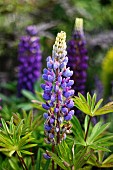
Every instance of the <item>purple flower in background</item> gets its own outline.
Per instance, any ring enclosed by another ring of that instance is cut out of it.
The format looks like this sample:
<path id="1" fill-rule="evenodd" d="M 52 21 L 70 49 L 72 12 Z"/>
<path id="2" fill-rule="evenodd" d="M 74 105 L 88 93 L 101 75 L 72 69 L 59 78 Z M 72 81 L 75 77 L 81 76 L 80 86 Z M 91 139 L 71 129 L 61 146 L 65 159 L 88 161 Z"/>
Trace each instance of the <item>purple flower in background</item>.
<path id="1" fill-rule="evenodd" d="M 26 36 L 22 36 L 20 40 L 19 46 L 18 57 L 19 64 L 18 71 L 18 96 L 21 96 L 21 90 L 24 89 L 28 90 L 32 92 L 34 92 L 34 84 L 39 77 L 40 77 L 41 71 L 41 60 L 42 56 L 41 55 L 39 39 L 36 35 L 37 34 L 37 30 L 35 26 L 28 26 L 26 30 L 27 34 Z"/>
<path id="2" fill-rule="evenodd" d="M 76 26 L 72 36 L 72 39 L 68 42 L 67 51 L 67 55 L 69 60 L 68 65 L 73 72 L 73 74 L 72 78 L 74 81 L 74 82 L 73 86 L 72 86 L 75 91 L 75 95 L 77 96 L 79 91 L 81 93 L 84 95 L 85 93 L 85 86 L 87 74 L 86 72 L 88 65 L 87 63 L 88 59 L 86 47 L 85 48 L 86 43 L 84 37 L 83 30 L 83 20 L 78 18 L 76 20 Z"/>
<path id="3" fill-rule="evenodd" d="M 49 56 L 47 59 L 47 69 L 45 69 L 44 68 L 42 77 L 46 83 L 41 85 L 42 89 L 44 90 L 43 97 L 46 102 L 45 104 L 42 104 L 42 107 L 47 110 L 47 113 L 43 113 L 45 114 L 43 115 L 46 120 L 44 126 L 44 130 L 46 138 L 45 139 L 46 143 L 51 143 L 54 145 L 59 143 L 64 139 L 66 138 L 66 134 L 68 130 L 68 133 L 71 126 L 70 126 L 69 122 L 74 114 L 74 110 L 70 109 L 74 106 L 74 102 L 71 98 L 74 94 L 74 90 L 71 89 L 71 87 L 74 83 L 74 81 L 69 79 L 71 75 L 72 77 L 73 71 L 70 71 L 70 67 L 66 68 L 67 63 L 68 61 L 66 47 L 66 41 L 65 43 L 66 37 L 66 33 L 62 31 L 61 32 L 57 34 L 56 40 L 54 45 L 53 46 L 52 57 Z M 44 155 L 44 156 L 48 158 L 48 155 Z"/>

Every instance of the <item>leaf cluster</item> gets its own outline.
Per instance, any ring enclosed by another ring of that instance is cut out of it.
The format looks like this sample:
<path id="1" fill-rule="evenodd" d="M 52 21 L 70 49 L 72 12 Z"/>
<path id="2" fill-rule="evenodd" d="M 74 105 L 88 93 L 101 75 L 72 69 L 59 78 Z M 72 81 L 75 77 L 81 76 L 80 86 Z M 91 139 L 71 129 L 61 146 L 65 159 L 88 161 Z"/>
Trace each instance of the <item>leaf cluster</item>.
<path id="1" fill-rule="evenodd" d="M 103 100 L 104 99 L 100 99 L 96 104 L 96 96 L 95 92 L 92 98 L 91 96 L 88 92 L 87 95 L 87 99 L 85 99 L 85 97 L 80 93 L 78 93 L 78 96 L 75 96 L 74 99 L 75 106 L 84 113 L 92 117 L 105 114 L 112 112 L 113 112 L 113 102 L 110 102 L 103 106 L 104 107 L 99 108 Z"/>
<path id="2" fill-rule="evenodd" d="M 49 151 L 48 152 L 48 153 L 52 158 L 61 168 L 65 170 L 69 170 L 73 169 L 76 170 L 80 169 L 84 164 L 85 166 L 85 164 L 91 155 L 92 154 L 91 150 L 90 150 L 86 147 L 80 146 L 76 146 L 76 145 L 73 140 L 73 143 L 71 138 L 70 140 L 68 137 L 68 142 L 69 142 L 69 141 L 74 144 L 71 145 L 68 143 L 68 145 L 66 141 L 62 141 L 62 143 L 58 145 L 56 149 L 57 151 L 57 156 L 56 154 Z"/>
<path id="3" fill-rule="evenodd" d="M 32 152 L 28 151 L 28 149 L 36 146 L 35 139 L 32 134 L 32 129 L 29 129 L 29 131 L 26 127 L 25 129 L 24 120 L 22 120 L 18 121 L 18 124 L 15 120 L 16 124 L 14 122 L 14 118 L 12 117 L 10 121 L 11 122 L 6 123 L 4 119 L 1 119 L 2 125 L 1 129 L 0 130 L 0 151 L 4 153 L 5 154 L 10 157 L 15 153 L 21 157 L 23 153 L 24 154 L 30 155 L 33 154 Z"/>

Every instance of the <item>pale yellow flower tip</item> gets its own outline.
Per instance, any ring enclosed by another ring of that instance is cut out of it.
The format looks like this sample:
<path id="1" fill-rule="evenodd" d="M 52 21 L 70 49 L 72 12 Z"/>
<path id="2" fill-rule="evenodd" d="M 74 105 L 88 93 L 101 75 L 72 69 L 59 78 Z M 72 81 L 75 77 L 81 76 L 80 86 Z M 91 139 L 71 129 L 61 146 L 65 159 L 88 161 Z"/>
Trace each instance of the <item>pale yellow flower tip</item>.
<path id="1" fill-rule="evenodd" d="M 75 29 L 79 31 L 83 32 L 83 19 L 81 18 L 76 18 L 75 21 Z"/>
<path id="2" fill-rule="evenodd" d="M 64 31 L 60 31 L 62 32 L 58 33 L 56 38 L 55 43 L 53 46 L 53 50 L 52 53 L 53 57 L 55 57 L 56 59 L 56 57 L 60 59 L 62 59 L 67 55 L 66 46 L 67 48 L 66 43 L 66 33 Z"/>
<path id="3" fill-rule="evenodd" d="M 57 38 L 64 39 L 66 39 L 66 33 L 63 31 L 61 31 L 61 32 L 57 34 Z"/>

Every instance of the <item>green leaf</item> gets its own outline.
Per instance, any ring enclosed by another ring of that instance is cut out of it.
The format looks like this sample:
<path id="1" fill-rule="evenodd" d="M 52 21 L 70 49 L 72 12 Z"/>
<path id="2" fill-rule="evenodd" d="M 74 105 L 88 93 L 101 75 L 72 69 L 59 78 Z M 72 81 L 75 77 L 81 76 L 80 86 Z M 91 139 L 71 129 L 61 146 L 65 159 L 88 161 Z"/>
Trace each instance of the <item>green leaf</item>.
<path id="1" fill-rule="evenodd" d="M 9 159 L 9 163 L 11 166 L 13 170 L 20 170 L 20 167 L 18 167 L 17 162 L 16 162 L 13 160 Z"/>
<path id="2" fill-rule="evenodd" d="M 71 152 L 69 151 L 71 151 L 69 147 L 65 141 L 63 141 L 58 145 L 57 149 L 58 155 L 62 160 L 63 161 L 67 161 L 69 164 L 72 158 Z M 65 154 L 64 155 L 64 153 L 65 153 Z"/>
<path id="3" fill-rule="evenodd" d="M 90 150 L 89 151 L 87 147 L 82 147 L 82 150 L 80 147 L 80 151 L 79 149 L 78 153 L 76 153 L 75 158 L 73 164 L 74 162 L 74 165 L 75 169 L 79 169 L 80 168 L 84 165 L 85 165 L 85 164 L 93 152 Z"/>
<path id="4" fill-rule="evenodd" d="M 30 137 L 32 132 L 27 133 L 25 136 L 24 135 L 21 139 L 20 145 L 24 146 L 22 145 L 27 142 L 27 138 L 29 141 L 30 138 L 28 137 Z"/>
<path id="5" fill-rule="evenodd" d="M 36 144 L 28 144 L 25 146 L 21 147 L 21 149 L 25 149 L 35 147 L 38 145 Z"/>
<path id="6" fill-rule="evenodd" d="M 21 150 L 21 154 L 22 153 L 29 155 L 33 155 L 33 153 L 25 150 Z"/>
<path id="7" fill-rule="evenodd" d="M 32 100 L 36 99 L 35 95 L 31 92 L 26 90 L 22 90 L 22 94 L 27 98 L 30 100 Z"/>
<path id="8" fill-rule="evenodd" d="M 50 164 L 50 160 L 51 159 L 47 160 L 45 165 L 43 169 L 44 170 L 48 170 L 49 164 Z M 36 170 L 37 170 L 37 169 L 36 168 Z"/>
<path id="9" fill-rule="evenodd" d="M 95 143 L 100 142 L 98 143 L 103 143 L 112 139 L 113 141 L 113 134 L 112 133 L 108 133 L 108 131 L 106 135 L 105 133 L 103 137 L 101 134 L 101 138 L 97 138 L 95 142 Z"/>
<path id="10" fill-rule="evenodd" d="M 90 158 L 88 159 L 87 163 L 91 165 L 96 166 L 97 165 L 97 161 L 98 159 L 95 154 L 92 154 Z"/>
<path id="11" fill-rule="evenodd" d="M 82 138 L 84 138 L 82 128 L 79 121 L 76 116 L 73 116 L 72 120 L 71 121 L 75 130 L 77 130 L 77 131 L 81 137 Z"/>
<path id="12" fill-rule="evenodd" d="M 95 150 L 98 151 L 101 150 L 99 151 L 111 152 L 110 150 L 104 147 L 97 145 L 92 145 L 94 144 L 90 145 L 90 149 L 91 148 Z"/>
<path id="13" fill-rule="evenodd" d="M 98 136 L 104 132 L 110 125 L 110 123 L 105 123 L 107 124 L 102 125 L 102 122 L 98 122 L 94 127 L 90 136 L 87 140 L 87 144 L 89 145 L 95 141 L 98 137 Z"/>
<path id="14" fill-rule="evenodd" d="M 75 96 L 73 100 L 74 100 L 75 106 L 80 110 L 86 114 L 91 115 L 92 117 L 91 113 L 89 105 L 88 105 L 86 101 L 86 103 L 81 101 L 81 99 L 79 97 Z"/>
<path id="15" fill-rule="evenodd" d="M 92 98 L 91 105 L 91 112 L 92 114 L 95 106 L 96 100 L 96 95 L 95 92 Z"/>
<path id="16" fill-rule="evenodd" d="M 32 107 L 42 111 L 44 112 L 47 111 L 43 108 L 42 107 L 42 103 L 34 103 L 33 102 Z"/>
<path id="17" fill-rule="evenodd" d="M 79 98 L 81 98 L 82 102 L 86 102 L 85 103 L 87 102 L 84 96 L 79 92 L 78 93 Z"/>
<path id="18" fill-rule="evenodd" d="M 5 133 L 6 131 L 9 136 L 9 129 L 4 119 L 2 117 L 1 119 L 2 125 L 5 131 Z"/>
<path id="19" fill-rule="evenodd" d="M 103 100 L 104 99 L 100 99 L 95 106 L 94 110 L 93 111 L 94 114 L 95 112 L 100 106 Z"/>
<path id="20" fill-rule="evenodd" d="M 35 92 L 37 96 L 37 100 L 41 101 L 39 102 L 44 102 L 44 100 L 42 96 L 42 92 L 35 91 Z"/>
<path id="21" fill-rule="evenodd" d="M 91 101 L 92 103 L 91 99 L 92 101 L 91 96 L 89 93 L 88 91 L 87 96 L 87 103 L 91 110 Z"/>
<path id="22" fill-rule="evenodd" d="M 40 170 L 41 159 L 42 153 L 40 149 L 40 147 L 38 150 L 36 163 L 36 170 Z"/>
<path id="23" fill-rule="evenodd" d="M 87 115 L 86 114 L 84 123 L 85 135 L 87 130 L 88 124 L 89 116 Z"/>
<path id="24" fill-rule="evenodd" d="M 29 102 L 26 103 L 18 104 L 17 108 L 20 109 L 27 110 L 25 111 L 32 109 L 33 109 L 32 103 L 27 103 Z"/>
<path id="25" fill-rule="evenodd" d="M 104 165 L 105 164 L 111 163 L 113 168 L 113 154 L 112 154 L 104 160 L 102 164 Z"/>
<path id="26" fill-rule="evenodd" d="M 101 115 L 106 114 L 112 112 L 113 112 L 113 102 L 109 102 L 109 103 L 105 105 L 101 108 L 95 111 L 95 115 Z"/>
<path id="27" fill-rule="evenodd" d="M 49 156 L 51 156 L 51 157 L 56 163 L 57 164 L 63 169 L 65 170 L 69 170 L 69 169 L 65 167 L 65 166 L 61 160 L 56 154 L 49 151 L 48 152 Z"/>

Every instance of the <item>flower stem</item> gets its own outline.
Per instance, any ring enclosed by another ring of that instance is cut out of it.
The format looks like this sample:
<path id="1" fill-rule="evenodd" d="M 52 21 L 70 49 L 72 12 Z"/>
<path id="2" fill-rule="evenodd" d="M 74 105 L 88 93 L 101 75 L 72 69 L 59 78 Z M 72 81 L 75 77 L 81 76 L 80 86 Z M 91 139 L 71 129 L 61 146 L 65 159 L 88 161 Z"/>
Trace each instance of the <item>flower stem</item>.
<path id="1" fill-rule="evenodd" d="M 90 115 L 87 128 L 84 140 L 86 141 L 88 135 L 89 127 L 91 120 L 92 117 Z"/>
<path id="2" fill-rule="evenodd" d="M 59 130 L 58 129 L 57 136 L 57 144 L 60 144 L 60 124 L 59 120 L 60 116 L 60 109 L 57 114 L 57 126 Z M 56 73 L 56 80 L 58 80 L 58 78 L 59 70 L 57 68 Z M 58 108 L 60 108 L 60 103 L 58 99 L 58 92 L 57 95 L 57 100 Z M 57 166 L 57 170 L 60 170 L 60 166 L 58 164 Z"/>
<path id="3" fill-rule="evenodd" d="M 28 169 L 25 163 L 23 158 L 19 156 L 17 152 L 16 153 L 20 162 L 22 166 L 23 170 L 28 170 Z"/>

